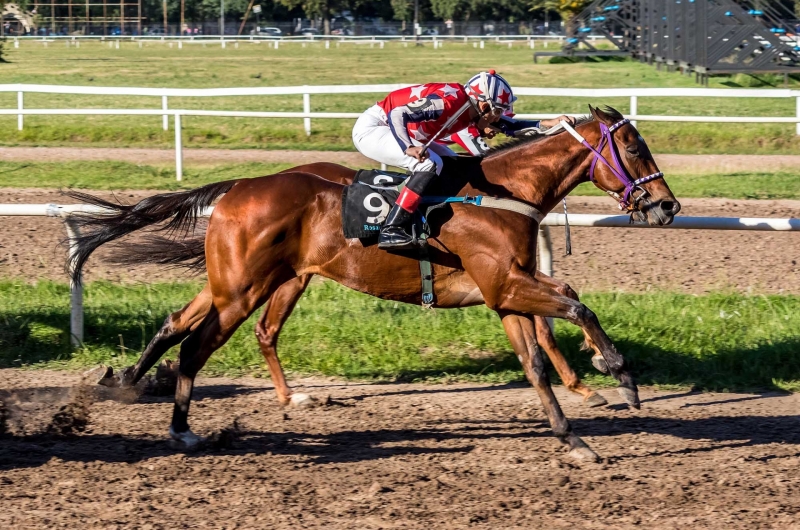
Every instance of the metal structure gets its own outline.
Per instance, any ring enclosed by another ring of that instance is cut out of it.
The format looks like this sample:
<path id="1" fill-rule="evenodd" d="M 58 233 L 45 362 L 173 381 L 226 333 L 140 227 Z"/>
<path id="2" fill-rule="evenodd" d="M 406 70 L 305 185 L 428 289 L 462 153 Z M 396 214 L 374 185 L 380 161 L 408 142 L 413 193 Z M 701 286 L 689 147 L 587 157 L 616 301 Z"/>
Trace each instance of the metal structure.
<path id="1" fill-rule="evenodd" d="M 33 0 L 32 7 L 32 12 L 37 14 L 41 20 L 39 29 L 55 35 L 73 35 L 77 34 L 86 35 L 141 35 L 143 22 L 142 11 L 142 0 L 90 0 Z"/>
<path id="2" fill-rule="evenodd" d="M 794 16 L 773 4 L 762 6 L 739 0 L 594 0 L 571 24 L 564 50 L 564 55 L 631 55 L 649 63 L 686 72 L 694 72 L 699 80 L 707 82 L 708 74 L 725 73 L 783 73 L 800 73 L 800 41 L 790 20 Z M 604 35 L 613 46 L 613 50 L 599 50 L 587 38 L 591 35 Z"/>

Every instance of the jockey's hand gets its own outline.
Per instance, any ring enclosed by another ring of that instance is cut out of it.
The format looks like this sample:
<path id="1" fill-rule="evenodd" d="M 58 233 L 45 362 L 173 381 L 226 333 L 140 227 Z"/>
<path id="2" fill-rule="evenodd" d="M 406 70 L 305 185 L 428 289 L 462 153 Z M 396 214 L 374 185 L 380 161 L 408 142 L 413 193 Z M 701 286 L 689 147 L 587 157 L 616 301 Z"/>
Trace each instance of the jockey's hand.
<path id="1" fill-rule="evenodd" d="M 481 136 L 484 138 L 491 139 L 495 137 L 499 132 L 502 132 L 497 128 L 495 127 L 490 125 L 490 126 L 484 128 L 481 132 Z"/>
<path id="2" fill-rule="evenodd" d="M 422 162 L 428 158 L 427 154 L 423 153 L 423 148 L 420 146 L 412 146 L 407 148 L 405 152 L 406 155 L 412 157 L 416 159 L 420 162 Z"/>
<path id="3" fill-rule="evenodd" d="M 553 127 L 559 124 L 562 120 L 567 122 L 571 126 L 575 126 L 576 120 L 573 116 L 562 115 L 556 118 L 545 120 L 540 120 L 540 126 L 547 128 Z"/>

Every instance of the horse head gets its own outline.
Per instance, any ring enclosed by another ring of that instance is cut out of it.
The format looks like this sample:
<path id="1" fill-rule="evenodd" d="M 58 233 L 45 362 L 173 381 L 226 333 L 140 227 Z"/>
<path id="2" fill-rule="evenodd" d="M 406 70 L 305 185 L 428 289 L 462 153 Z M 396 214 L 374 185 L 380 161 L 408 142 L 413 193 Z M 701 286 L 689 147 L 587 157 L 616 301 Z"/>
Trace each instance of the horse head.
<path id="1" fill-rule="evenodd" d="M 629 212 L 639 220 L 654 226 L 670 224 L 681 207 L 663 177 L 645 141 L 634 126 L 617 111 L 609 106 L 604 110 L 589 106 L 591 114 L 600 127 L 600 139 L 596 146 L 591 146 L 584 141 L 584 145 L 596 152 L 590 168 L 590 179 L 599 188 L 619 200 L 621 209 Z"/>

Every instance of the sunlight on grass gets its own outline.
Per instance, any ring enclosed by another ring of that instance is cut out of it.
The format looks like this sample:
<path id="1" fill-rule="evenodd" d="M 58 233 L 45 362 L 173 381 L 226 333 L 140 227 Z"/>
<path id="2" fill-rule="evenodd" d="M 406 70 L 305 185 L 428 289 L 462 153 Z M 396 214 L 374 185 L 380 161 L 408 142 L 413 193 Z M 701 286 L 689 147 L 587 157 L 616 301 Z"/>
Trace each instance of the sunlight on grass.
<path id="1" fill-rule="evenodd" d="M 522 374 L 497 316 L 483 306 L 468 309 L 426 311 L 416 306 L 379 300 L 344 288 L 327 281 L 309 287 L 281 335 L 280 356 L 287 371 L 297 374 L 321 374 L 355 379 L 424 380 L 448 381 L 467 380 L 498 382 L 522 380 Z M 654 294 L 590 294 L 582 299 L 594 310 L 619 349 L 627 357 L 641 384 L 726 390 L 778 388 L 795 391 L 800 389 L 800 335 L 800 296 L 746 296 L 737 294 L 691 295 L 662 293 Z M 90 284 L 86 292 L 86 345 L 75 352 L 68 343 L 69 301 L 68 286 L 44 281 L 35 285 L 0 281 L 0 367 L 83 367 L 108 362 L 117 367 L 134 361 L 169 312 L 176 310 L 199 291 L 200 284 L 180 283 L 120 287 L 103 281 Z M 253 330 L 256 313 L 209 362 L 204 373 L 267 376 Z M 590 385 L 614 385 L 614 381 L 592 370 L 587 352 L 578 351 L 583 338 L 578 328 L 559 321 L 556 328 L 558 343 L 574 368 Z"/>

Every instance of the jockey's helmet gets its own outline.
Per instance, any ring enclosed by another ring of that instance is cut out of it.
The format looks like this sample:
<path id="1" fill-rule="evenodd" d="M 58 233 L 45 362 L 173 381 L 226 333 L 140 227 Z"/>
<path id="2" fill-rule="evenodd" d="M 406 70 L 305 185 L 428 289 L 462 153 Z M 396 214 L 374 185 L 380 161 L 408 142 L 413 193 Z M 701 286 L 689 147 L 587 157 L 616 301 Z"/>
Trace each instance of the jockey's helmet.
<path id="1" fill-rule="evenodd" d="M 513 103 L 516 99 L 508 82 L 493 70 L 479 72 L 469 80 L 465 86 L 466 92 L 472 101 L 476 103 L 485 102 L 489 104 L 489 112 L 499 117 L 512 111 Z"/>

